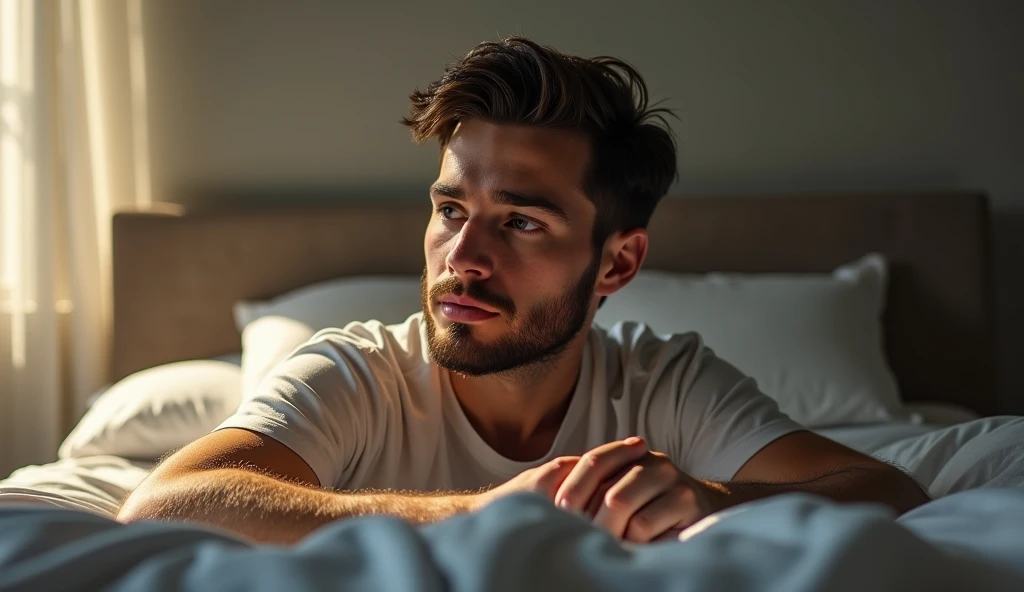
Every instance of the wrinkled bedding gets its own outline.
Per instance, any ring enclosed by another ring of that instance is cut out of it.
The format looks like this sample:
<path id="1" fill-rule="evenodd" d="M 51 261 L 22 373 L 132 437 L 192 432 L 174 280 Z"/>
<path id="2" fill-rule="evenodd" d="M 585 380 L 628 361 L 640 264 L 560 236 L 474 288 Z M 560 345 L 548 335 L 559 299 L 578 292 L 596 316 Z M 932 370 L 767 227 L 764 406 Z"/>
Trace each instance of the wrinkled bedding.
<path id="1" fill-rule="evenodd" d="M 111 519 L 121 499 L 144 477 L 151 464 L 130 462 L 114 457 L 89 457 L 22 469 L 0 484 L 0 589 L 181 589 L 309 590 L 328 589 L 433 590 L 799 590 L 893 590 L 930 589 L 1024 590 L 1024 417 L 992 417 L 934 430 L 891 431 L 883 437 L 862 438 L 855 448 L 907 469 L 937 500 L 896 519 L 884 506 L 842 505 L 799 494 L 781 496 L 722 512 L 683 532 L 681 541 L 642 546 L 622 545 L 577 516 L 564 513 L 539 497 L 524 495 L 501 500 L 483 511 L 420 529 L 384 516 L 351 520 L 324 527 L 293 548 L 253 545 L 229 533 L 178 523 L 119 524 Z M 832 436 L 841 441 L 854 432 Z"/>
<path id="2" fill-rule="evenodd" d="M 937 429 L 927 427 L 919 432 L 920 426 L 869 426 L 851 430 L 822 430 L 825 435 L 869 455 L 898 466 L 911 475 L 935 498 L 978 487 L 1024 487 L 1024 417 L 1010 416 L 996 416 L 979 419 Z"/>
<path id="3" fill-rule="evenodd" d="M 680 540 L 649 545 L 622 545 L 586 521 L 557 509 L 541 497 L 523 494 L 500 500 L 482 511 L 419 529 L 393 518 L 369 517 L 326 525 L 294 547 L 254 546 L 221 532 L 181 524 L 141 523 L 125 525 L 88 513 L 38 507 L 0 507 L 0 590 L 22 589 L 197 590 L 386 590 L 394 592 L 418 590 L 642 590 L 646 591 L 727 590 L 831 590 L 842 591 L 969 590 L 1020 591 L 1024 583 L 1024 490 L 986 488 L 950 495 L 895 519 L 890 511 L 874 505 L 839 505 L 802 494 L 780 496 L 720 513 L 681 533 Z"/>
<path id="4" fill-rule="evenodd" d="M 16 503 L 23 504 L 33 503 L 74 509 L 111 517 L 115 515 L 123 499 L 141 482 L 155 463 L 130 461 L 116 456 L 102 455 L 79 458 L 64 459 L 43 465 L 30 465 L 17 470 L 0 483 L 0 506 Z"/>

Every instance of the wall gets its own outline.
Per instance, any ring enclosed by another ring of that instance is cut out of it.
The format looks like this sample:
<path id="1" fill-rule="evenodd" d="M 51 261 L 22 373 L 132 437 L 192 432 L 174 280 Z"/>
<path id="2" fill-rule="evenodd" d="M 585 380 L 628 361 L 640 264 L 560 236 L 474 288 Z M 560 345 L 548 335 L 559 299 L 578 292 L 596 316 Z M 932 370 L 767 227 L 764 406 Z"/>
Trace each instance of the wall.
<path id="1" fill-rule="evenodd" d="M 285 199 L 299 193 L 421 199 L 436 170 L 436 148 L 414 146 L 397 120 L 406 113 L 408 92 L 435 79 L 443 66 L 478 42 L 517 33 L 580 55 L 610 54 L 629 60 L 643 73 L 655 97 L 667 99 L 681 117 L 675 128 L 681 142 L 679 192 L 716 192 L 922 188 L 981 188 L 992 195 L 1000 359 L 1007 410 L 1024 413 L 1024 378 L 1015 371 L 1024 349 L 1017 335 L 1024 333 L 1024 278 L 1019 269 L 1024 243 L 1024 40 L 1024 4 L 1011 0 L 947 1 L 912 0 L 745 2 L 474 1 L 399 2 L 152 0 L 146 4 L 154 197 L 178 201 L 221 199 L 246 193 L 248 201 Z"/>

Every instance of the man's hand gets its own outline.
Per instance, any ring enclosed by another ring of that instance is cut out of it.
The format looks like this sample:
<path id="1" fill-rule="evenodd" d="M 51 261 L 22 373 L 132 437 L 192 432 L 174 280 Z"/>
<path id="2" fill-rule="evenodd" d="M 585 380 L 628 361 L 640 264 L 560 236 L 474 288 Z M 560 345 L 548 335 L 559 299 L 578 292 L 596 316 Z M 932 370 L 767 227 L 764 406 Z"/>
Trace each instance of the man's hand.
<path id="1" fill-rule="evenodd" d="M 583 455 L 555 493 L 555 501 L 560 507 L 592 516 L 594 523 L 604 527 L 617 537 L 634 542 L 644 542 L 670 537 L 724 506 L 722 493 L 680 471 L 664 454 L 650 451 L 642 439 L 633 437 L 603 445 Z"/>
<path id="2" fill-rule="evenodd" d="M 480 509 L 496 499 L 513 493 L 530 492 L 539 493 L 552 500 L 562 482 L 579 461 L 581 457 L 559 457 L 541 465 L 525 471 L 503 484 L 482 493 L 477 494 L 473 509 Z"/>

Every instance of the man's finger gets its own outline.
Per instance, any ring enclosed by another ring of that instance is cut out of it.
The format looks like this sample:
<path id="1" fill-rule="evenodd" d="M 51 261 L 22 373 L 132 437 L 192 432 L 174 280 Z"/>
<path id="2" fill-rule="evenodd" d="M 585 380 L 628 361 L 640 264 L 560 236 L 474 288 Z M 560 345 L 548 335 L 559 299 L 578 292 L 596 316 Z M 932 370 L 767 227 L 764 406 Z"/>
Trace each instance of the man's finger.
<path id="1" fill-rule="evenodd" d="M 602 482 L 621 470 L 624 466 L 641 458 L 648 453 L 648 447 L 642 439 L 633 437 L 625 440 L 608 443 L 584 454 L 563 482 L 555 496 L 555 502 L 562 508 L 581 512 L 588 506 L 591 499 Z"/>
<path id="2" fill-rule="evenodd" d="M 594 519 L 595 524 L 604 528 L 617 537 L 622 538 L 633 515 L 667 491 L 671 490 L 675 483 L 675 474 L 662 469 L 660 463 L 653 461 L 653 455 L 645 462 L 632 467 L 623 478 L 609 488 Z"/>
<path id="3" fill-rule="evenodd" d="M 658 497 L 633 514 L 624 530 L 624 539 L 632 542 L 643 543 L 663 539 L 667 533 L 674 533 L 677 538 L 682 529 L 702 519 L 701 511 L 691 490 L 684 485 L 679 488 L 674 488 Z"/>
<path id="4" fill-rule="evenodd" d="M 578 463 L 580 457 L 560 457 L 546 463 L 538 476 L 536 489 L 541 493 L 550 498 L 553 498 L 555 493 L 569 474 Z"/>
<path id="5" fill-rule="evenodd" d="M 592 519 L 595 517 L 598 511 L 604 503 L 604 499 L 607 491 L 625 476 L 634 465 L 627 465 L 624 469 L 614 475 L 609 479 L 601 483 L 588 504 L 584 512 L 588 516 Z"/>

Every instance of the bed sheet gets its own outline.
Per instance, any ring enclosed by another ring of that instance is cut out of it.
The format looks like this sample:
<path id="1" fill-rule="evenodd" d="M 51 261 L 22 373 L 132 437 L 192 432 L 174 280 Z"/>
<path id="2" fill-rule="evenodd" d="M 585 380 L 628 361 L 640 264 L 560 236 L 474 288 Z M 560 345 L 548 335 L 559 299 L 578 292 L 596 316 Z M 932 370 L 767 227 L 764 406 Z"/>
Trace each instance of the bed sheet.
<path id="1" fill-rule="evenodd" d="M 875 451 L 897 442 L 924 435 L 947 426 L 928 424 L 918 424 L 906 422 L 893 422 L 889 423 L 855 426 L 843 426 L 815 429 L 814 432 L 829 438 L 865 454 L 871 454 Z"/>
<path id="2" fill-rule="evenodd" d="M 1012 416 L 993 416 L 947 426 L 925 424 L 899 423 L 823 429 L 817 432 L 864 453 L 899 467 L 911 475 L 936 498 L 977 487 L 1024 487 L 1024 417 Z"/>
<path id="3" fill-rule="evenodd" d="M 66 459 L 43 465 L 31 465 L 17 470 L 0 483 L 0 505 L 23 504 L 40 504 L 84 511 L 105 516 L 114 516 L 126 495 L 137 486 L 153 467 L 154 463 L 135 462 L 114 456 L 93 456 L 80 458 Z"/>
<path id="4" fill-rule="evenodd" d="M 521 494 L 504 498 L 476 513 L 463 515 L 421 529 L 390 517 L 366 517 L 329 524 L 294 546 L 254 545 L 221 531 L 177 523 L 143 522 L 124 525 L 102 517 L 60 509 L 0 507 L 0 590 L 272 590 L 483 591 L 546 590 L 648 591 L 731 590 L 839 591 L 970 590 L 1020 592 L 1024 581 L 1024 490 L 981 489 L 950 495 L 895 518 L 890 510 L 876 505 L 838 504 L 803 494 L 782 495 L 714 515 L 681 533 L 679 540 L 646 545 L 625 545 L 578 516 L 559 510 L 541 496 Z"/>
<path id="5" fill-rule="evenodd" d="M 886 446 L 912 437 L 919 436 L 947 427 L 977 420 L 982 418 L 973 411 L 959 406 L 941 403 L 907 403 L 904 408 L 905 420 L 876 424 L 837 426 L 815 429 L 814 431 L 866 454 L 870 454 Z"/>
<path id="6" fill-rule="evenodd" d="M 539 496 L 519 495 L 499 500 L 485 509 L 421 528 L 390 517 L 359 518 L 331 523 L 292 547 L 256 545 L 223 531 L 175 522 L 146 522 L 122 525 L 110 518 L 122 496 L 144 477 L 150 466 L 114 457 L 89 457 L 22 469 L 0 485 L 0 507 L 0 589 L 75 590 L 79 589 L 308 590 L 333 589 L 440 590 L 709 590 L 892 590 L 929 589 L 1024 590 L 1024 445 L 1024 417 L 993 417 L 928 431 L 883 444 L 876 438 L 872 455 L 906 467 L 938 499 L 899 517 L 883 505 L 834 503 L 801 493 L 777 496 L 717 513 L 680 534 L 680 540 L 647 545 L 623 545 L 581 517 L 561 511 Z"/>

